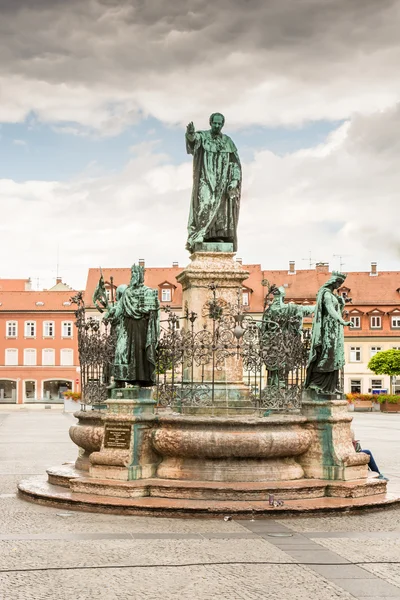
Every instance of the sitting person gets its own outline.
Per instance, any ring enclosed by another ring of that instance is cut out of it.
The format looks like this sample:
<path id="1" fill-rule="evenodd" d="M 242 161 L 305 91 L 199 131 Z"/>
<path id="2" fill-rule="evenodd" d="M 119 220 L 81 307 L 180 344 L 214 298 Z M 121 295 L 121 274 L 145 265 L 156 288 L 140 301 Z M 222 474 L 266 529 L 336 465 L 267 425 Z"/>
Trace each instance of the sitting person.
<path id="1" fill-rule="evenodd" d="M 371 451 L 366 449 L 362 449 L 359 440 L 355 440 L 354 432 L 352 429 L 352 442 L 356 452 L 363 452 L 369 456 L 369 461 L 368 465 L 370 470 L 374 472 L 378 473 L 378 478 L 383 480 L 388 481 L 388 478 L 383 475 L 380 471 L 374 458 Z"/>

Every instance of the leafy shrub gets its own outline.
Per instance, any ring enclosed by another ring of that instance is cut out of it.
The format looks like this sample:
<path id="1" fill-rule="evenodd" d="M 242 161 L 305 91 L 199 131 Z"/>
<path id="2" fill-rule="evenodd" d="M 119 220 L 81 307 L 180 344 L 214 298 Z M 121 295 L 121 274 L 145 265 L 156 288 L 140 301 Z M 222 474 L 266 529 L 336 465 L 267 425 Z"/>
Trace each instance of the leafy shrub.
<path id="1" fill-rule="evenodd" d="M 400 403 L 400 395 L 390 394 L 366 394 L 354 393 L 352 394 L 347 394 L 346 396 L 347 400 L 351 403 L 355 401 L 369 401 L 376 402 L 381 404 L 386 402 L 391 403 Z"/>
<path id="2" fill-rule="evenodd" d="M 63 393 L 64 397 L 64 398 L 72 400 L 76 402 L 78 402 L 81 398 L 81 393 L 79 392 L 72 392 L 71 390 L 67 390 L 67 391 Z"/>
<path id="3" fill-rule="evenodd" d="M 368 368 L 374 373 L 378 375 L 384 375 L 395 376 L 400 375 L 400 350 L 391 349 L 389 350 L 379 352 L 373 356 L 370 360 L 368 364 Z"/>

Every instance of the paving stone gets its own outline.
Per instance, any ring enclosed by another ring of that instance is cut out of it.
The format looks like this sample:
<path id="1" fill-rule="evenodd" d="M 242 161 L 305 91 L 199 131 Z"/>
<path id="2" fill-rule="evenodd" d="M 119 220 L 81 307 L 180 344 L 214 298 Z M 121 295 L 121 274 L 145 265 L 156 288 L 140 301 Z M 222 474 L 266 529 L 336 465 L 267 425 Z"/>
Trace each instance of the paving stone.
<path id="1" fill-rule="evenodd" d="M 317 564 L 328 564 L 347 563 L 348 561 L 335 553 L 323 550 L 298 550 L 294 549 L 285 551 L 296 561 L 300 563 Z"/>
<path id="2" fill-rule="evenodd" d="M 349 564 L 350 565 L 338 565 L 332 564 L 330 565 L 313 565 L 312 567 L 313 571 L 330 580 L 337 579 L 375 579 L 373 574 L 358 566 Z"/>
<path id="3" fill-rule="evenodd" d="M 400 598 L 400 588 L 394 586 L 384 581 L 375 578 L 355 579 L 346 579 L 342 578 L 340 579 L 332 579 L 331 581 L 340 587 L 357 597 L 363 596 L 364 597 L 385 597 Z"/>
<path id="4" fill-rule="evenodd" d="M 145 517 L 130 517 L 74 512 L 70 518 L 59 518 L 60 509 L 31 504 L 13 496 L 16 483 L 27 475 L 44 473 L 46 468 L 75 459 L 78 451 L 69 439 L 68 429 L 75 418 L 53 411 L 27 411 L 10 414 L 2 420 L 0 446 L 0 534 L 8 539 L 0 540 L 0 566 L 10 569 L 31 567 L 42 569 L 54 567 L 60 570 L 0 573 L 0 600 L 126 600 L 132 598 L 150 600 L 263 600 L 267 598 L 306 600 L 354 600 L 355 595 L 347 589 L 347 582 L 368 582 L 366 593 L 361 589 L 357 597 L 366 600 L 384 600 L 389 589 L 388 599 L 400 588 L 400 569 L 396 565 L 369 563 L 359 567 L 350 563 L 360 559 L 375 561 L 380 557 L 398 557 L 397 530 L 400 538 L 400 510 L 348 515 L 301 518 L 225 521 L 221 519 L 165 519 Z M 400 449 L 400 415 L 381 418 L 372 414 L 365 417 L 360 437 L 368 440 L 384 471 L 400 475 L 398 456 Z M 294 561 L 311 557 L 329 565 L 297 565 Z M 390 454 L 380 449 L 388 435 L 391 446 Z M 293 537 L 271 537 L 268 533 L 293 532 Z M 391 584 L 390 588 L 372 587 L 370 582 Z M 362 532 L 375 533 L 367 539 L 362 538 Z M 379 428 L 381 423 L 390 428 L 389 433 Z M 350 561 L 344 566 L 330 561 L 334 559 L 341 562 Z M 182 566 L 189 561 L 199 566 Z M 163 563 L 169 566 L 143 567 Z M 124 568 L 111 568 L 120 562 Z M 233 564 L 217 565 L 220 561 Z M 356 430 L 360 422 L 356 415 Z"/>

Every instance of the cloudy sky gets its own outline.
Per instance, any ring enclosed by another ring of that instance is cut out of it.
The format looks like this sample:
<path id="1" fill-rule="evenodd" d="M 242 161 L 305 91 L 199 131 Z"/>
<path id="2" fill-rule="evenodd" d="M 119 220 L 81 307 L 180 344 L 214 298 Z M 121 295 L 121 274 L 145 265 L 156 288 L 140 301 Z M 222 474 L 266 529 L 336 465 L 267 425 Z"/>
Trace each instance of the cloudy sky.
<path id="1" fill-rule="evenodd" d="M 260 263 L 266 268 L 286 268 L 289 260 L 295 260 L 297 268 L 308 268 L 309 260 L 329 262 L 334 269 L 344 262 L 343 270 L 368 270 L 370 261 L 378 261 L 380 270 L 400 269 L 400 77 L 400 0 L 172 0 L 0 0 L 0 249 L 2 258 L 0 277 L 32 277 L 34 283 L 48 288 L 56 276 L 57 255 L 63 279 L 78 288 L 84 285 L 88 266 L 128 266 L 140 257 L 150 266 L 186 265 L 189 257 L 184 248 L 191 189 L 191 157 L 185 154 L 184 131 L 189 120 L 199 129 L 207 128 L 209 113 L 220 110 L 227 117 L 224 131 L 233 137 L 242 160 L 244 181 L 239 229 L 239 255 L 247 263 Z"/>

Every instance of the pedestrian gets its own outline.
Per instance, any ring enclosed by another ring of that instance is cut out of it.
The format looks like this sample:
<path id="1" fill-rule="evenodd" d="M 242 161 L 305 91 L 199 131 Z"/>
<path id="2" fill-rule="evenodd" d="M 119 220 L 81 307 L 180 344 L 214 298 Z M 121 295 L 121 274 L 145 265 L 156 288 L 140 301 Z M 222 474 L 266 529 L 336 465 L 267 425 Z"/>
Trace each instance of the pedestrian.
<path id="1" fill-rule="evenodd" d="M 352 429 L 352 442 L 356 452 L 363 452 L 369 456 L 369 461 L 368 465 L 370 470 L 374 472 L 378 473 L 378 479 L 387 481 L 389 480 L 379 469 L 371 451 L 367 449 L 362 448 L 359 440 L 355 440 L 354 432 Z"/>

